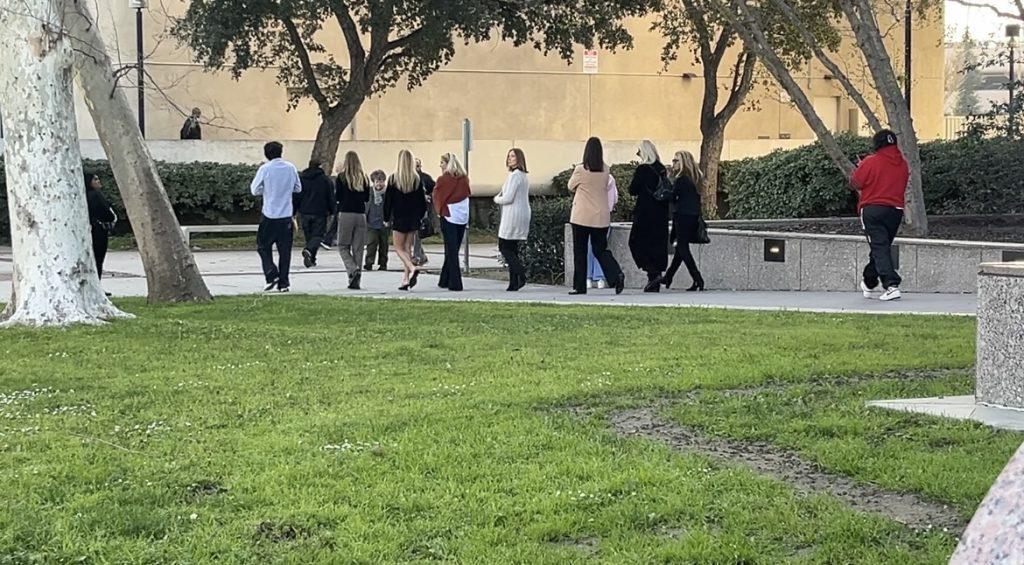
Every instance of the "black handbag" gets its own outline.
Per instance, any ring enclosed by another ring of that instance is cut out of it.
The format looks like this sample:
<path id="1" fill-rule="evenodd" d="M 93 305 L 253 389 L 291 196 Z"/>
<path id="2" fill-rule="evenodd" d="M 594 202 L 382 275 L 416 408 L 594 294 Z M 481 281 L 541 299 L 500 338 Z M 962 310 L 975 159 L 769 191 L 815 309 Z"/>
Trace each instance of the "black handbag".
<path id="1" fill-rule="evenodd" d="M 419 230 L 419 235 L 422 240 L 433 236 L 437 233 L 429 213 L 421 219 Z"/>
<path id="2" fill-rule="evenodd" d="M 660 175 L 657 187 L 652 193 L 652 197 L 659 202 L 669 202 L 673 200 L 675 192 L 672 182 L 668 179 L 667 173 Z"/>
<path id="3" fill-rule="evenodd" d="M 710 238 L 708 232 L 708 227 L 706 222 L 701 215 L 697 217 L 697 225 L 694 237 L 695 241 L 692 243 L 699 244 L 710 244 Z"/>

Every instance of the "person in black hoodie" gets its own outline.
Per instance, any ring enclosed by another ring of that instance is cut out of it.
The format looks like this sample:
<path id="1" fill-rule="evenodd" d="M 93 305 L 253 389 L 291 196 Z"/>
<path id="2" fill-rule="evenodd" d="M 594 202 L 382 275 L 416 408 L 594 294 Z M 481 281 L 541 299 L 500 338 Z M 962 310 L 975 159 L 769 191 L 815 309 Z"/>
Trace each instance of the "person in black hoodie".
<path id="1" fill-rule="evenodd" d="M 91 229 L 92 244 L 96 263 L 98 277 L 102 279 L 104 261 L 107 253 L 109 240 L 109 233 L 117 219 L 109 203 L 101 192 L 102 184 L 98 176 L 87 172 L 84 176 L 86 188 L 89 221 Z"/>
<path id="2" fill-rule="evenodd" d="M 300 224 L 306 240 L 306 245 L 302 252 L 304 265 L 308 268 L 317 265 L 317 253 L 325 236 L 328 220 L 337 213 L 334 186 L 332 180 L 326 175 L 319 160 L 312 159 L 308 168 L 300 174 L 301 192 L 296 195 L 296 205 L 300 218 Z"/>
<path id="3" fill-rule="evenodd" d="M 662 178 L 667 175 L 667 170 L 661 162 L 654 144 L 648 140 L 643 140 L 637 154 L 643 161 L 637 168 L 629 188 L 630 194 L 636 197 L 633 221 L 629 237 L 629 246 L 635 263 L 639 268 L 647 273 L 648 282 L 644 292 L 659 292 L 661 275 L 668 265 L 668 240 L 669 200 L 659 201 L 654 196 L 658 189 Z"/>

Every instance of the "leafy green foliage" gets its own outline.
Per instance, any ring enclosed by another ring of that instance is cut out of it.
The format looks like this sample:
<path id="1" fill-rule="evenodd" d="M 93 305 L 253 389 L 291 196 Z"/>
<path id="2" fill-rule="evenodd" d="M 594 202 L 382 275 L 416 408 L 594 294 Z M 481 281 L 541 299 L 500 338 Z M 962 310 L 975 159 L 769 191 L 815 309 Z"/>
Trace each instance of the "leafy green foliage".
<path id="1" fill-rule="evenodd" d="M 521 250 L 521 256 L 529 279 L 536 282 L 551 283 L 560 283 L 564 277 L 564 226 L 569 222 L 572 204 L 572 198 L 562 196 L 560 197 L 534 198 L 531 203 L 532 216 L 529 236 Z"/>
<path id="2" fill-rule="evenodd" d="M 725 163 L 723 167 L 723 185 L 727 192 L 731 218 L 792 218 L 849 215 L 855 212 L 856 199 L 845 181 L 818 143 L 789 151 L 778 150 L 766 156 Z M 1024 162 L 1019 157 L 1024 151 L 1024 142 L 1001 138 L 968 138 L 952 141 L 936 141 L 921 144 L 925 206 L 928 214 L 997 214 L 1024 213 Z M 847 136 L 837 138 L 845 153 L 853 159 L 869 152 L 870 140 Z"/>
<path id="3" fill-rule="evenodd" d="M 554 52 L 570 60 L 578 43 L 589 47 L 596 43 L 608 49 L 631 45 L 632 38 L 621 19 L 644 14 L 657 2 L 653 0 L 541 0 L 526 7 L 502 0 L 484 0 L 468 2 L 440 2 L 417 0 L 326 2 L 314 0 L 194 0 L 170 32 L 189 48 L 208 69 L 228 68 L 236 78 L 250 68 L 277 68 L 279 83 L 289 87 L 292 107 L 304 96 L 314 99 L 322 113 L 345 105 L 360 104 L 366 96 L 388 90 L 404 76 L 410 89 L 419 86 L 428 77 L 452 59 L 458 42 L 475 43 L 497 37 L 518 46 L 529 44 L 545 53 Z M 319 38 L 340 33 L 345 39 L 347 53 L 343 62 Z"/>
<path id="4" fill-rule="evenodd" d="M 980 103 L 976 92 L 982 87 L 983 79 L 979 68 L 980 58 L 977 44 L 971 36 L 969 30 L 965 28 L 963 36 L 954 56 L 954 66 L 955 76 L 948 79 L 957 82 L 956 95 L 956 100 L 953 111 L 956 116 L 971 116 L 978 112 Z"/>
<path id="5" fill-rule="evenodd" d="M 171 163 L 157 161 L 157 168 L 177 217 L 183 222 L 209 223 L 247 217 L 258 210 L 258 201 L 250 195 L 249 186 L 258 167 L 254 165 L 213 163 L 209 162 Z M 98 160 L 83 160 L 83 168 L 86 173 L 97 174 L 102 179 L 104 193 L 120 219 L 128 218 L 108 161 Z M 6 187 L 3 163 L 0 158 L 0 203 L 4 212 L 0 217 L 0 238 L 9 238 L 9 218 L 6 208 Z M 125 221 L 118 224 L 119 231 L 129 231 L 130 225 Z"/>
<path id="6" fill-rule="evenodd" d="M 839 215 L 853 211 L 856 199 L 843 175 L 829 158 L 820 143 L 816 143 L 792 150 L 777 150 L 765 156 L 724 163 L 722 178 L 723 188 L 728 194 L 729 216 L 735 218 L 791 218 Z M 870 151 L 870 140 L 844 135 L 835 138 L 844 152 L 853 161 Z"/>

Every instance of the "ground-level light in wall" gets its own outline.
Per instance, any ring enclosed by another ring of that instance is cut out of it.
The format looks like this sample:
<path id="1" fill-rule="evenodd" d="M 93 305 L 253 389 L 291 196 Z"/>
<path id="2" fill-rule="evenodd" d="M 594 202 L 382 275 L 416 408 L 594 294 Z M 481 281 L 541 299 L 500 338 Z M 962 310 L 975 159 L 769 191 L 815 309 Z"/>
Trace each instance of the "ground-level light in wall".
<path id="1" fill-rule="evenodd" d="M 786 241 L 781 239 L 764 239 L 764 262 L 785 262 Z"/>

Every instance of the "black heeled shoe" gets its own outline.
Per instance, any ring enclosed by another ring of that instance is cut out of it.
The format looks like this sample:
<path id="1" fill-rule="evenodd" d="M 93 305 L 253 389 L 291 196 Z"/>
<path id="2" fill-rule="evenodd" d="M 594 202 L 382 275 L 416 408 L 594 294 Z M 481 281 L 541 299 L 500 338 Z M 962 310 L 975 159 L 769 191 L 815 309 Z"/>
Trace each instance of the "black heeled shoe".
<path id="1" fill-rule="evenodd" d="M 527 284 L 527 280 L 526 275 L 522 274 L 521 273 L 518 277 L 518 282 L 515 288 L 516 291 L 518 291 L 525 287 Z"/>
<path id="2" fill-rule="evenodd" d="M 705 290 L 705 284 L 703 280 L 696 280 L 692 286 L 687 289 L 688 292 L 703 291 Z"/>
<path id="3" fill-rule="evenodd" d="M 410 290 L 415 287 L 418 281 L 419 271 L 417 268 L 413 273 L 409 281 L 408 288 Z"/>
<path id="4" fill-rule="evenodd" d="M 622 293 L 625 287 L 625 280 L 626 278 L 624 273 L 621 273 L 618 280 L 615 286 L 615 292 L 617 296 Z"/>
<path id="5" fill-rule="evenodd" d="M 663 276 L 659 279 L 660 284 L 662 284 L 666 289 L 670 289 L 673 282 L 673 277 L 669 277 Z"/>

